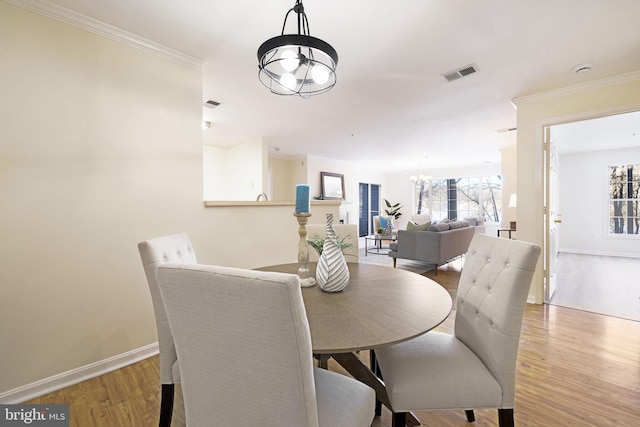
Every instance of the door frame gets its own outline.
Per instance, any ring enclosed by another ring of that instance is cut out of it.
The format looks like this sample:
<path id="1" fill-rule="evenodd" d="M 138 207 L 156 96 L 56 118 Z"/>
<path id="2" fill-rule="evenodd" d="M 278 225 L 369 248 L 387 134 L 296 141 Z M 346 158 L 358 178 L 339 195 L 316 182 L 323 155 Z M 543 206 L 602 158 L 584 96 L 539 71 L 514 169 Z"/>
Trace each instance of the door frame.
<path id="1" fill-rule="evenodd" d="M 541 172 L 543 185 L 549 182 L 549 170 L 546 159 L 545 131 L 555 125 L 557 125 L 575 122 L 640 111 L 640 104 L 633 105 L 619 106 L 589 111 L 554 117 L 542 120 L 536 121 L 536 144 L 541 154 L 541 163 L 538 170 Z M 540 205 L 538 205 L 541 209 L 543 226 L 542 251 L 543 260 L 547 260 L 543 263 L 543 280 L 537 285 L 541 287 L 535 289 L 536 301 L 529 302 L 542 303 L 548 303 L 547 296 L 547 287 L 548 279 L 547 264 L 550 254 L 550 245 L 548 241 L 549 231 L 549 225 L 546 208 L 547 204 L 546 187 Z"/>

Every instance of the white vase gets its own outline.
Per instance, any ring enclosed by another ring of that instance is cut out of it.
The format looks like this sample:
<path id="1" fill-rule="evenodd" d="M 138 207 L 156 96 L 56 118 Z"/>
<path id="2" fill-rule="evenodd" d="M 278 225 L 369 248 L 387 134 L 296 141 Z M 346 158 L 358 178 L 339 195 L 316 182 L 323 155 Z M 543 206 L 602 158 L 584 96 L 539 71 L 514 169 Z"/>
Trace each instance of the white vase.
<path id="1" fill-rule="evenodd" d="M 333 214 L 326 214 L 327 219 L 326 234 L 322 253 L 319 258 L 316 271 L 316 280 L 319 286 L 323 291 L 330 292 L 337 292 L 342 290 L 349 284 L 349 270 L 341 249 L 337 243 L 335 232 L 333 229 Z"/>

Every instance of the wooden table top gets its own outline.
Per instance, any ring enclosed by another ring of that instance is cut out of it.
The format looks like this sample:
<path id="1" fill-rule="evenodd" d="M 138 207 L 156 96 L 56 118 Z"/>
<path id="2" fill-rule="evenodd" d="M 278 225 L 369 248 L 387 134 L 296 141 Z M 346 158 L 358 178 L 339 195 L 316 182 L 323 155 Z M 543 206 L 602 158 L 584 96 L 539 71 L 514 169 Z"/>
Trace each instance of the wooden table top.
<path id="1" fill-rule="evenodd" d="M 350 274 L 350 283 L 343 291 L 335 293 L 324 292 L 317 286 L 301 289 L 309 324 L 314 354 L 330 354 L 372 349 L 408 340 L 429 331 L 446 319 L 452 309 L 452 300 L 447 291 L 437 283 L 425 277 L 405 270 L 360 263 L 348 263 Z M 299 264 L 284 264 L 260 268 L 259 270 L 291 273 L 296 274 Z M 309 270 L 315 273 L 316 263 L 309 263 Z"/>

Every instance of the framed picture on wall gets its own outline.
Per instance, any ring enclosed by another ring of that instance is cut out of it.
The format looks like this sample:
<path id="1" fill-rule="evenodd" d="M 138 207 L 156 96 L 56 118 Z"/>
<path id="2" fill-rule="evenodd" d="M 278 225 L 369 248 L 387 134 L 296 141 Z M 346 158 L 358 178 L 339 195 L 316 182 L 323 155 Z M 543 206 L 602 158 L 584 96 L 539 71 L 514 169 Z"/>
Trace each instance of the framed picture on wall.
<path id="1" fill-rule="evenodd" d="M 344 176 L 343 174 L 339 174 L 327 172 L 321 172 L 321 195 L 324 200 L 345 200 L 345 191 Z"/>

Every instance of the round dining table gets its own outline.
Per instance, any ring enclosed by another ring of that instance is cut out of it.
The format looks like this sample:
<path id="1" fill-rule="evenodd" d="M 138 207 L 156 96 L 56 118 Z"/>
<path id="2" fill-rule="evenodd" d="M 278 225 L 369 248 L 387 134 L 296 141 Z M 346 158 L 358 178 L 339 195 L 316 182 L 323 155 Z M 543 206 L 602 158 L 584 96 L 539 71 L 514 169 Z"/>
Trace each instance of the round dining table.
<path id="1" fill-rule="evenodd" d="M 321 366 L 325 367 L 329 356 L 344 368 L 350 375 L 376 390 L 377 400 L 392 410 L 385 387 L 375 366 L 375 351 L 371 352 L 372 368 L 367 367 L 358 356 L 358 351 L 371 350 L 409 340 L 433 329 L 446 319 L 452 308 L 452 301 L 448 292 L 436 282 L 426 277 L 406 270 L 361 263 L 347 263 L 350 275 L 349 285 L 340 292 L 323 292 L 318 285 L 301 288 L 310 330 L 313 352 L 321 361 Z M 299 264 L 284 264 L 260 268 L 260 270 L 297 274 Z M 407 425 L 420 425 L 413 414 L 408 414 Z M 315 271 L 316 263 L 309 263 L 309 271 Z M 375 414 L 381 414 L 378 405 Z"/>
<path id="2" fill-rule="evenodd" d="M 406 270 L 361 263 L 347 263 L 350 275 L 349 285 L 340 292 L 323 292 L 318 285 L 301 289 L 309 324 L 314 354 L 325 354 L 346 353 L 377 348 L 408 340 L 429 331 L 445 320 L 452 308 L 452 301 L 448 292 L 436 282 L 426 277 Z M 260 270 L 290 273 L 296 274 L 299 264 L 284 264 L 260 268 Z M 309 271 L 315 271 L 316 263 L 309 263 Z"/>

